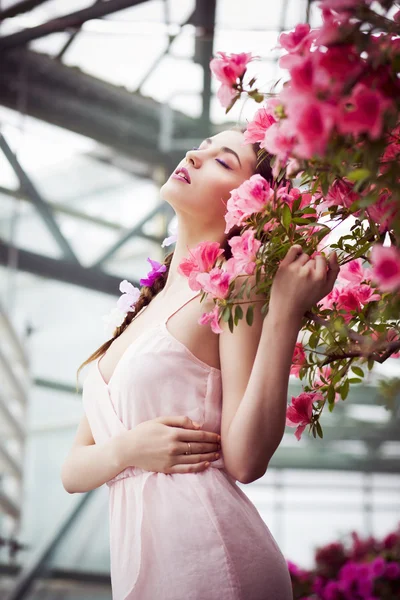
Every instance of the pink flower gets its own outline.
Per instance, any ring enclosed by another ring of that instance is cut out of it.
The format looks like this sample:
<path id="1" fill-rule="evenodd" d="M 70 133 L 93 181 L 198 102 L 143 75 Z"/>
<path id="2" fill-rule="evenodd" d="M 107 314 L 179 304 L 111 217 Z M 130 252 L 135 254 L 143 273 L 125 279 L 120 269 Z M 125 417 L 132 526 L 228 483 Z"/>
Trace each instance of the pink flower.
<path id="1" fill-rule="evenodd" d="M 313 403 L 318 401 L 323 400 L 323 395 L 319 392 L 304 392 L 296 397 L 292 397 L 292 404 L 287 407 L 286 420 L 286 425 L 292 427 L 296 427 L 295 436 L 299 441 L 306 426 L 312 422 Z"/>
<path id="2" fill-rule="evenodd" d="M 297 53 L 302 51 L 306 47 L 308 50 L 310 43 L 309 38 L 310 28 L 310 24 L 302 23 L 304 24 L 299 24 L 295 27 L 294 31 L 286 32 L 282 32 L 279 37 L 279 43 L 281 47 L 289 52 L 293 53 Z"/>
<path id="3" fill-rule="evenodd" d="M 392 561 L 394 562 L 387 562 L 386 565 L 385 573 L 385 577 L 391 580 L 394 580 L 400 578 L 400 565 L 396 562 Z M 400 15 L 400 10 L 399 13 Z"/>
<path id="4" fill-rule="evenodd" d="M 361 258 L 357 258 L 341 266 L 339 275 L 338 279 L 347 281 L 355 285 L 360 284 L 364 281 L 369 281 L 371 277 L 371 271 L 369 267 L 365 268 L 363 266 L 363 262 Z"/>
<path id="5" fill-rule="evenodd" d="M 196 278 L 199 273 L 208 272 L 213 268 L 217 259 L 224 251 L 220 247 L 219 242 L 213 242 L 205 241 L 200 243 L 193 249 L 189 250 L 189 257 L 182 260 L 177 269 L 178 273 L 189 278 L 189 287 L 196 292 L 202 288 L 197 282 Z"/>
<path id="6" fill-rule="evenodd" d="M 211 324 L 211 328 L 213 332 L 218 334 L 223 332 L 223 330 L 220 326 L 218 320 L 219 308 L 217 304 L 212 311 L 208 313 L 203 314 L 198 321 L 199 324 L 203 325 L 207 324 Z"/>
<path id="7" fill-rule="evenodd" d="M 277 121 L 273 114 L 274 107 L 280 104 L 279 100 L 273 98 L 268 100 L 266 104 L 256 112 L 253 120 L 247 126 L 247 128 L 244 134 L 245 143 L 249 143 L 262 142 L 265 136 L 265 132 L 271 125 Z"/>
<path id="8" fill-rule="evenodd" d="M 152 268 L 145 278 L 140 279 L 140 284 L 144 286 L 148 286 L 149 287 L 153 285 L 154 281 L 164 273 L 167 269 L 166 265 L 163 265 L 157 261 L 148 258 L 147 261 L 151 263 Z"/>
<path id="9" fill-rule="evenodd" d="M 381 299 L 381 296 L 378 292 L 377 294 L 375 289 L 371 288 L 371 286 L 366 284 L 362 284 L 356 289 L 356 293 L 360 302 L 364 305 L 368 303 L 373 301 L 377 301 Z"/>
<path id="10" fill-rule="evenodd" d="M 237 274 L 253 274 L 256 265 L 255 261 L 257 252 L 261 245 L 261 242 L 255 238 L 255 231 L 252 229 L 248 229 L 241 235 L 232 237 L 228 242 L 232 249 L 232 257 L 235 263 L 235 270 Z"/>
<path id="11" fill-rule="evenodd" d="M 378 224 L 380 234 L 390 229 L 393 222 L 397 215 L 398 207 L 396 200 L 393 200 L 391 193 L 388 191 L 384 191 L 373 205 L 368 206 L 365 210 L 374 223 Z"/>
<path id="12" fill-rule="evenodd" d="M 301 158 L 312 158 L 315 154 L 320 155 L 324 153 L 335 122 L 335 116 L 336 108 L 327 103 L 305 96 L 303 102 L 298 101 L 296 109 L 290 112 L 289 121 L 293 132 L 297 139 L 297 143 L 293 150 L 296 155 Z"/>
<path id="13" fill-rule="evenodd" d="M 216 95 L 223 106 L 227 108 L 238 91 L 232 87 L 236 84 L 238 79 L 242 79 L 246 71 L 247 63 L 251 61 L 254 58 L 251 53 L 229 54 L 222 52 L 218 52 L 217 57 L 212 59 L 210 62 L 210 69 L 215 76 L 222 84 Z"/>
<path id="14" fill-rule="evenodd" d="M 226 298 L 229 291 L 229 285 L 231 278 L 230 274 L 215 266 L 210 272 L 196 274 L 196 280 L 200 287 L 202 289 L 213 296 L 213 298 L 220 299 Z"/>
<path id="15" fill-rule="evenodd" d="M 347 323 L 355 316 L 350 313 L 350 311 L 360 312 L 362 307 L 360 299 L 357 292 L 357 286 L 351 287 L 340 285 L 336 285 L 329 294 L 318 303 L 322 309 L 332 309 L 336 305 L 337 310 L 342 310 L 346 313 L 342 315 L 345 322 Z"/>
<path id="16" fill-rule="evenodd" d="M 358 200 L 361 196 L 353 190 L 355 184 L 345 179 L 343 180 L 335 180 L 328 190 L 328 193 L 323 201 L 319 203 L 318 210 L 321 211 L 334 205 L 347 208 L 351 208 L 354 202 Z M 359 211 L 353 215 L 358 216 Z"/>
<path id="17" fill-rule="evenodd" d="M 303 344 L 301 342 L 297 342 L 294 351 L 292 359 L 292 365 L 290 370 L 290 374 L 294 375 L 299 378 L 300 369 L 307 364 L 307 360 Z"/>
<path id="18" fill-rule="evenodd" d="M 234 225 L 241 225 L 246 218 L 255 213 L 261 212 L 265 207 L 267 203 L 273 195 L 273 191 L 267 181 L 260 174 L 255 174 L 231 192 L 231 195 L 227 202 L 227 212 L 225 215 L 226 225 L 225 233 L 228 233 Z"/>
<path id="19" fill-rule="evenodd" d="M 377 283 L 380 289 L 385 292 L 387 291 L 394 292 L 400 288 L 400 252 L 395 246 L 385 247 L 380 244 L 375 244 L 371 250 L 372 276 L 373 281 Z"/>
<path id="20" fill-rule="evenodd" d="M 392 106 L 392 101 L 384 97 L 378 90 L 370 89 L 363 83 L 358 83 L 354 88 L 350 96 L 341 100 L 337 117 L 337 126 L 340 132 L 344 134 L 351 134 L 356 136 L 362 133 L 367 133 L 371 139 L 378 139 L 382 132 L 384 114 L 387 109 Z"/>
<path id="21" fill-rule="evenodd" d="M 277 156 L 284 166 L 285 165 L 294 147 L 296 141 L 293 129 L 287 119 L 271 125 L 266 131 L 264 139 L 260 146 L 272 154 Z"/>

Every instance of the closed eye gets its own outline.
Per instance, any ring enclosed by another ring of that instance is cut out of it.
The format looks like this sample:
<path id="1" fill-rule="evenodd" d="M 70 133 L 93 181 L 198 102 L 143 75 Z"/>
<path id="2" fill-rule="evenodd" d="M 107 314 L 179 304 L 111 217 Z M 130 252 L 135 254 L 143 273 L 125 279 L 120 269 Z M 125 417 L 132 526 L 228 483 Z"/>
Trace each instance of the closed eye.
<path id="1" fill-rule="evenodd" d="M 220 159 L 216 159 L 217 163 L 218 162 L 227 169 L 231 170 L 231 166 L 230 168 L 225 162 Z M 198 147 L 193 147 L 192 150 L 200 150 L 200 148 Z"/>

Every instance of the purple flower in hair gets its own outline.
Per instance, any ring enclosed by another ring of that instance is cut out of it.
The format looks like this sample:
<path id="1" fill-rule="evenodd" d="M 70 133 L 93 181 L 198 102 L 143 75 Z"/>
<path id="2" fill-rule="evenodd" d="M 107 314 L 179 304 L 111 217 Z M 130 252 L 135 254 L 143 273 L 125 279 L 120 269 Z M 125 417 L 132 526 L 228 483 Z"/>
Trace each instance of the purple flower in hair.
<path id="1" fill-rule="evenodd" d="M 149 258 L 147 260 L 151 263 L 152 267 L 151 271 L 147 275 L 145 278 L 140 279 L 140 285 L 147 286 L 149 287 L 153 285 L 154 281 L 164 273 L 167 269 L 166 265 L 161 265 L 163 264 Z"/>

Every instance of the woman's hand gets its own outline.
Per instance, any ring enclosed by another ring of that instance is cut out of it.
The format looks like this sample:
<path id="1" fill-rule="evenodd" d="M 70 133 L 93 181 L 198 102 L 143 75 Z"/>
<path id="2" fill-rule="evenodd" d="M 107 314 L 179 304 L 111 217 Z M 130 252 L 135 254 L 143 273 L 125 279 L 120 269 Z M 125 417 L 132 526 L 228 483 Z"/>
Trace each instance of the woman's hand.
<path id="1" fill-rule="evenodd" d="M 165 416 L 145 421 L 118 437 L 118 455 L 122 470 L 129 466 L 138 467 L 148 471 L 167 473 L 193 473 L 203 471 L 207 468 L 204 463 L 219 459 L 216 455 L 220 449 L 220 437 L 217 433 L 204 431 L 197 428 L 188 416 Z M 189 450 L 188 441 L 190 444 L 192 453 L 188 455 L 184 454 Z"/>
<path id="2" fill-rule="evenodd" d="M 328 261 L 321 255 L 316 255 L 312 258 L 302 250 L 301 246 L 297 244 L 291 247 L 280 264 L 273 281 L 269 307 L 283 314 L 299 318 L 320 300 L 330 293 L 340 270 L 336 252 L 330 254 Z"/>

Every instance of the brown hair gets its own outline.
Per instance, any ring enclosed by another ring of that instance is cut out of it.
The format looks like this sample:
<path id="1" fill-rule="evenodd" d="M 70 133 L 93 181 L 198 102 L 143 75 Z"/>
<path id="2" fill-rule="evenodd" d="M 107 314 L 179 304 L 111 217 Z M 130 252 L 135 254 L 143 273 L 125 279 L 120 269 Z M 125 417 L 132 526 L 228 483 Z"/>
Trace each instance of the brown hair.
<path id="1" fill-rule="evenodd" d="M 80 371 L 83 367 L 93 361 L 100 358 L 107 350 L 115 339 L 120 336 L 143 307 L 149 304 L 154 297 L 163 289 L 166 283 L 170 265 L 174 252 L 172 251 L 167 254 L 162 262 L 167 268 L 165 272 L 154 280 L 153 286 L 142 286 L 139 297 L 132 312 L 128 312 L 123 323 L 115 329 L 113 337 L 105 342 L 82 363 L 78 369 L 77 374 L 77 385 Z M 257 158 L 255 173 L 259 174 L 265 178 L 272 186 L 274 182 L 270 161 L 272 157 L 265 150 L 261 149 L 259 143 L 253 143 L 252 146 Z M 242 226 L 234 226 L 229 232 L 227 237 L 221 247 L 224 251 L 224 256 L 227 260 L 232 257 L 231 248 L 228 242 L 233 236 L 240 234 Z M 243 133 L 246 131 L 246 127 L 234 126 L 229 129 Z"/>

